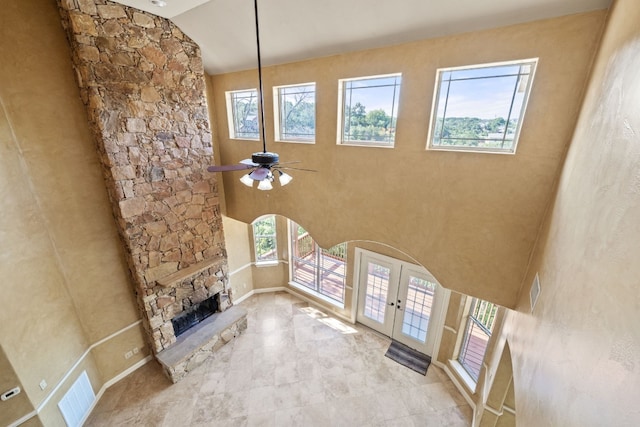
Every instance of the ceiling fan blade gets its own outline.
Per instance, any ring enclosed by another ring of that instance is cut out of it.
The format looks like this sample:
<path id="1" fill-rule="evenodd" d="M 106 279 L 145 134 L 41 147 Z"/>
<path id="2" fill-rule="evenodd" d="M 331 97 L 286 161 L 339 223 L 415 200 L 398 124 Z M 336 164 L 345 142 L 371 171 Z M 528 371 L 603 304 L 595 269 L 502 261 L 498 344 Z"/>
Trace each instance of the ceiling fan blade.
<path id="1" fill-rule="evenodd" d="M 295 170 L 313 172 L 319 172 L 316 170 L 303 168 L 291 167 L 283 167 L 277 166 L 277 170 L 278 169 Z"/>
<path id="2" fill-rule="evenodd" d="M 239 162 L 239 163 L 245 165 L 250 165 L 251 167 L 255 167 L 260 165 L 255 163 L 250 159 L 244 159 Z"/>
<path id="3" fill-rule="evenodd" d="M 301 163 L 301 161 L 289 161 L 287 162 L 280 162 L 276 163 L 276 166 L 290 164 Z"/>
<path id="4" fill-rule="evenodd" d="M 236 165 L 222 165 L 218 166 L 214 165 L 207 167 L 208 172 L 223 172 L 228 171 L 245 170 L 254 167 L 253 165 L 242 164 L 238 164 Z"/>

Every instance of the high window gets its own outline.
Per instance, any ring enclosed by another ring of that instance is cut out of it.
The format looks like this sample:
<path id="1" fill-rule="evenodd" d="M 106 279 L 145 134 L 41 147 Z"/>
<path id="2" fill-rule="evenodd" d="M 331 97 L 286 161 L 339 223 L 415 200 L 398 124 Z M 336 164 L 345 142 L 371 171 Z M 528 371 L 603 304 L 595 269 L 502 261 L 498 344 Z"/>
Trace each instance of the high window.
<path id="1" fill-rule="evenodd" d="M 353 79 L 343 79 L 339 81 L 340 87 L 340 106 L 338 140 L 340 144 L 392 147 L 394 145 L 401 80 L 401 74 L 387 75 Z"/>
<path id="2" fill-rule="evenodd" d="M 315 83 L 310 83 L 298 85 L 274 87 L 274 101 L 276 140 L 280 141 L 313 143 L 315 140 Z"/>
<path id="3" fill-rule="evenodd" d="M 474 298 L 472 301 L 466 323 L 459 354 L 458 361 L 471 377 L 477 382 L 479 377 L 479 373 L 484 359 L 489 339 L 490 338 L 498 306 L 489 302 Z"/>
<path id="4" fill-rule="evenodd" d="M 537 59 L 523 61 L 480 65 L 471 67 L 447 68 L 438 70 L 428 145 L 430 149 L 455 150 L 503 153 L 511 153 L 515 152 L 537 62 Z"/>
<path id="5" fill-rule="evenodd" d="M 344 301 L 346 260 L 346 243 L 337 245 L 327 250 L 320 248 L 311 237 L 307 231 L 294 222 L 290 221 L 290 231 L 291 281 L 293 285 L 304 291 L 308 292 L 336 305 L 342 305 Z"/>
<path id="6" fill-rule="evenodd" d="M 261 218 L 253 222 L 253 234 L 255 254 L 255 260 L 257 264 L 277 262 L 277 249 L 276 228 L 275 215 L 270 215 Z"/>
<path id="7" fill-rule="evenodd" d="M 259 140 L 258 109 L 258 98 L 256 89 L 249 89 L 247 90 L 242 90 L 226 92 L 228 120 L 229 124 L 229 134 L 231 139 L 242 139 Z"/>

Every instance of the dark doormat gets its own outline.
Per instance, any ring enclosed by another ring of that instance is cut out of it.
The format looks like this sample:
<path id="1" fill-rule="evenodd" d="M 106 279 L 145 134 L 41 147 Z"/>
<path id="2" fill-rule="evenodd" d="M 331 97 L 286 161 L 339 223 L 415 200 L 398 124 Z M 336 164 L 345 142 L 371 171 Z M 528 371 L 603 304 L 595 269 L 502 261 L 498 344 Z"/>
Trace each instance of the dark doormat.
<path id="1" fill-rule="evenodd" d="M 421 353 L 402 344 L 393 340 L 385 355 L 387 357 L 425 376 L 431 361 L 431 357 Z"/>

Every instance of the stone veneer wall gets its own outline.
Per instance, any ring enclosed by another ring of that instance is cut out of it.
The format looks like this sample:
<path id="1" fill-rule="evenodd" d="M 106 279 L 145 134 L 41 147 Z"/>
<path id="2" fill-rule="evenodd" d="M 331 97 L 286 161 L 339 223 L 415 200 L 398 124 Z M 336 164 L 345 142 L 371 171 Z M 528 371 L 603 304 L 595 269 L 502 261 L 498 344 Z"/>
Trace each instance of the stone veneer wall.
<path id="1" fill-rule="evenodd" d="M 192 305 L 228 287 L 226 253 L 215 177 L 206 171 L 206 166 L 212 163 L 212 138 L 205 95 L 204 73 L 199 47 L 169 20 L 104 0 L 58 0 L 63 25 L 67 31 L 77 78 L 97 145 L 118 228 L 125 245 L 144 323 L 156 354 L 176 341 L 170 319 Z M 157 280 L 190 266 L 203 263 L 209 266 L 186 284 L 184 280 L 178 288 L 158 286 Z"/>

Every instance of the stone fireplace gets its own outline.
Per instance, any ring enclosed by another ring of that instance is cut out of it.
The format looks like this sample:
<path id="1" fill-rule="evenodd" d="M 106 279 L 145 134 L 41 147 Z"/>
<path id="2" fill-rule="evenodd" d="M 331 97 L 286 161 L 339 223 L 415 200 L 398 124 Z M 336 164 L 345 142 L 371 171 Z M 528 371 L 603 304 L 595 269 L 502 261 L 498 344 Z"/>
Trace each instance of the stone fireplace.
<path id="1" fill-rule="evenodd" d="M 200 323 L 212 315 L 218 312 L 219 307 L 220 293 L 219 293 L 201 302 L 196 304 L 181 314 L 175 317 L 171 320 L 173 327 L 174 334 L 177 338 L 192 327 Z"/>
<path id="2" fill-rule="evenodd" d="M 208 347 L 216 332 L 231 340 L 247 323 L 240 309 L 231 310 L 232 298 L 229 291 L 226 251 L 215 176 L 206 171 L 206 166 L 213 163 L 212 135 L 205 92 L 205 79 L 199 47 L 169 20 L 105 0 L 58 0 L 63 25 L 67 32 L 75 73 L 100 158 L 104 177 L 132 278 L 149 343 L 156 356 L 188 339 L 175 336 L 172 319 L 215 295 L 219 303 L 219 312 L 194 327 L 199 334 L 184 332 L 185 336 L 199 335 L 204 347 Z M 233 331 L 206 332 L 212 337 L 203 337 L 202 329 L 220 317 L 236 319 L 226 328 Z M 190 358 L 192 367 L 194 354 L 204 354 L 192 349 Z M 170 376 L 175 381 L 181 376 Z"/>
<path id="3" fill-rule="evenodd" d="M 231 291 L 226 288 L 226 259 L 213 259 L 197 263 L 157 280 L 157 284 L 163 288 L 147 299 L 151 308 L 156 314 L 157 322 L 151 324 L 152 331 L 159 331 L 160 335 L 170 344 L 157 353 L 156 357 L 163 367 L 167 376 L 174 382 L 178 381 L 208 358 L 210 354 L 245 330 L 247 326 L 246 310 L 232 306 Z M 185 330 L 176 330 L 176 324 L 186 323 Z"/>

